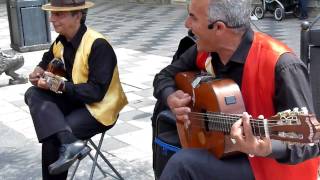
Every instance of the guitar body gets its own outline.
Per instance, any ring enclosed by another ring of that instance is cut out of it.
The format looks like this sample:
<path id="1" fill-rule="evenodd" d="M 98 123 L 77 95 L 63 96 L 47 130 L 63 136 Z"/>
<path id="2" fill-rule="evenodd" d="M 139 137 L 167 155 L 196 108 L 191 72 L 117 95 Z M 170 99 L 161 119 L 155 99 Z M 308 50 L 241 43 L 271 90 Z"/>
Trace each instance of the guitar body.
<path id="1" fill-rule="evenodd" d="M 240 90 L 237 84 L 233 81 L 229 79 L 221 79 L 215 80 L 206 78 L 206 80 L 202 80 L 194 89 L 192 84 L 197 77 L 200 77 L 194 72 L 183 72 L 176 75 L 175 80 L 177 88 L 192 96 L 192 101 L 190 105 L 192 112 L 198 112 L 202 113 L 211 112 L 220 112 L 232 114 L 241 114 L 245 112 L 245 108 Z M 224 148 L 225 144 L 224 140 L 225 133 L 218 131 L 208 131 L 206 121 L 199 120 L 199 118 L 203 119 L 207 117 L 199 117 L 199 115 L 188 115 L 191 123 L 186 130 L 183 122 L 177 120 L 177 127 L 179 136 L 181 143 L 184 148 L 205 148 L 215 155 L 215 157 L 220 158 L 225 157 Z"/>
<path id="2" fill-rule="evenodd" d="M 48 65 L 47 71 L 59 76 L 64 77 L 66 77 L 66 73 L 65 66 L 62 60 L 57 58 L 52 59 Z"/>

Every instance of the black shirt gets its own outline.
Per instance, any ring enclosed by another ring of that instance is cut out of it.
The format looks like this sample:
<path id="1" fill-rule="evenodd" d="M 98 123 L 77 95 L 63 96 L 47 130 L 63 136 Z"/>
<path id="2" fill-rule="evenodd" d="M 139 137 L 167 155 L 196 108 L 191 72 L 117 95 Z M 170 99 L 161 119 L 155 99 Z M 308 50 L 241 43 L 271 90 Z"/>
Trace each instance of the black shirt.
<path id="1" fill-rule="evenodd" d="M 310 112 L 314 112 L 311 92 L 309 84 L 309 78 L 307 69 L 303 62 L 297 58 L 293 53 L 285 53 L 279 57 L 275 69 L 275 95 L 273 102 L 277 112 L 278 112 L 296 107 L 306 107 Z M 167 103 L 167 97 L 176 90 L 174 80 L 174 76 L 179 72 L 197 70 L 196 61 L 197 50 L 195 45 L 187 50 L 179 59 L 162 70 L 156 75 L 153 83 L 154 87 L 154 96 L 164 102 Z M 218 53 L 211 53 L 212 59 L 212 65 L 215 71 L 216 76 L 233 79 L 241 88 L 244 64 L 253 41 L 254 32 L 249 28 L 243 36 L 239 46 L 230 59 L 227 64 L 224 65 L 220 60 Z M 271 156 L 275 158 L 280 162 L 295 163 L 314 156 L 315 154 L 310 153 L 306 155 L 302 155 L 292 150 L 296 150 L 299 146 L 288 146 L 278 141 L 272 140 L 272 152 Z M 313 152 L 311 148 L 304 147 L 304 148 Z"/>
<path id="2" fill-rule="evenodd" d="M 67 82 L 65 82 L 65 90 L 64 94 L 70 97 L 76 101 L 87 104 L 95 102 L 101 101 L 105 94 L 108 88 L 112 78 L 114 69 L 117 63 L 117 59 L 114 51 L 110 44 L 104 39 L 100 38 L 95 40 L 91 48 L 91 51 L 88 59 L 89 69 L 89 75 L 87 83 L 77 84 L 73 84 L 72 79 L 72 69 L 74 61 L 75 56 L 78 48 L 82 40 L 83 36 L 87 30 L 87 28 L 83 23 L 76 34 L 71 41 L 67 41 L 67 40 L 63 35 L 59 35 L 54 42 L 61 42 L 64 47 L 63 56 L 65 61 L 65 65 L 67 74 L 66 76 Z M 53 44 L 48 52 L 44 53 L 42 60 L 39 64 L 40 68 L 46 69 L 49 62 L 54 58 L 53 51 Z"/>

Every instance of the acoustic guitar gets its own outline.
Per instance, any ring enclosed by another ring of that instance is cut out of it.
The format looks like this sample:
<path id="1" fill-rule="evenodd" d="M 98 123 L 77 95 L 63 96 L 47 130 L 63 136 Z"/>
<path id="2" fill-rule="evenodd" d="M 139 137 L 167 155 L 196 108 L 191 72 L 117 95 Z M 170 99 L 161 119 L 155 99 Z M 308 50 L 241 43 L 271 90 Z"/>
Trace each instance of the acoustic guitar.
<path id="1" fill-rule="evenodd" d="M 175 75 L 175 80 L 177 88 L 191 95 L 193 100 L 190 104 L 191 110 L 189 117 L 191 123 L 188 127 L 184 126 L 184 122 L 177 121 L 177 128 L 182 147 L 187 148 L 205 148 L 214 154 L 216 158 L 221 158 L 227 156 L 224 152 L 224 136 L 229 134 L 233 124 L 242 117 L 242 113 L 245 112 L 245 108 L 240 90 L 237 84 L 230 79 L 214 79 L 210 76 L 201 74 L 194 72 L 182 72 Z M 305 113 L 305 108 L 301 111 L 296 109 L 278 113 L 268 120 L 264 119 L 250 119 L 250 123 L 252 127 L 253 134 L 258 137 L 264 137 L 268 134 L 270 138 L 292 143 L 313 143 L 318 142 L 320 135 L 320 126 L 314 115 Z"/>
<path id="2" fill-rule="evenodd" d="M 54 92 L 59 93 L 63 93 L 59 90 L 61 90 L 63 85 L 62 81 L 66 80 L 65 77 L 66 77 L 66 73 L 64 61 L 58 58 L 53 58 L 48 65 L 47 69 L 43 76 L 43 77 L 47 82 L 50 89 L 51 90 Z M 50 72 L 55 75 L 53 76 L 51 76 L 46 73 L 46 72 Z"/>
<path id="3" fill-rule="evenodd" d="M 55 59 L 52 59 L 48 65 L 47 70 L 45 70 L 59 76 L 64 77 L 66 76 L 65 64 L 64 64 L 63 60 L 62 60 L 58 58 L 53 58 Z"/>

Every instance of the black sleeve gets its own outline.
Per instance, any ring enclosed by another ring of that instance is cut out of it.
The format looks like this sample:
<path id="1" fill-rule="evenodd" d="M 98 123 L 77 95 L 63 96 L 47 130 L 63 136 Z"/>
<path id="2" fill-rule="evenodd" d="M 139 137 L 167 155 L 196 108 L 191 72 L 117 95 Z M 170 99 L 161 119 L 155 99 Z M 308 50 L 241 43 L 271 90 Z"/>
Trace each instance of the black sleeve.
<path id="1" fill-rule="evenodd" d="M 89 75 L 87 83 L 78 84 L 74 84 L 71 82 L 66 82 L 65 91 L 67 95 L 72 97 L 81 102 L 88 104 L 101 101 L 105 95 L 108 88 L 111 82 L 113 75 L 114 69 L 117 63 L 116 55 L 113 49 L 109 43 L 104 39 L 97 39 L 93 44 L 91 50 L 88 61 L 89 67 Z"/>
<path id="2" fill-rule="evenodd" d="M 196 61 L 197 52 L 196 45 L 195 45 L 191 47 L 186 51 L 186 52 L 181 55 L 179 59 L 175 60 L 174 62 L 163 69 L 157 74 L 156 75 L 153 82 L 154 92 L 154 97 L 158 99 L 159 101 L 160 97 L 162 101 L 166 103 L 167 96 L 174 92 L 176 90 L 174 78 L 177 73 L 179 72 L 197 70 Z"/>
<path id="3" fill-rule="evenodd" d="M 184 38 L 180 40 L 177 51 L 176 52 L 174 55 L 171 63 L 172 63 L 180 58 L 181 55 L 187 50 L 195 44 L 194 40 L 190 39 L 192 38 L 188 36 L 185 36 Z"/>
<path id="4" fill-rule="evenodd" d="M 53 51 L 53 44 L 52 44 L 49 50 L 43 54 L 42 60 L 39 62 L 38 67 L 39 65 L 42 69 L 46 70 L 48 65 L 53 58 L 54 58 Z"/>
<path id="5" fill-rule="evenodd" d="M 314 111 L 308 73 L 306 66 L 304 65 L 302 61 L 292 54 L 286 53 L 281 56 L 276 66 L 276 82 L 275 101 L 275 105 L 277 112 L 278 112 L 296 107 L 300 108 L 305 106 L 309 111 L 309 113 Z M 319 155 L 319 143 L 315 144 L 314 146 L 297 144 L 290 145 L 276 140 L 272 140 L 272 154 L 269 156 L 276 159 L 279 163 L 295 164 L 306 160 Z"/>
<path id="6" fill-rule="evenodd" d="M 314 112 L 312 97 L 310 86 L 308 71 L 304 63 L 300 60 L 294 55 L 290 53 L 284 53 L 280 58 L 276 66 L 275 78 L 276 84 L 275 94 L 275 98 L 274 102 L 275 102 L 276 111 L 278 112 L 293 108 L 298 107 L 298 108 L 305 107 L 310 111 L 308 112 Z"/>

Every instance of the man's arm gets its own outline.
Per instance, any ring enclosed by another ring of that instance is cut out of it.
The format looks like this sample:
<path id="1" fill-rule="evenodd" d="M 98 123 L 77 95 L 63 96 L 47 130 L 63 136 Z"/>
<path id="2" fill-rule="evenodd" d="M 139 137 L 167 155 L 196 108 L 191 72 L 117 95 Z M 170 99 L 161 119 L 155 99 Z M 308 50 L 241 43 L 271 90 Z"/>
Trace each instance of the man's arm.
<path id="1" fill-rule="evenodd" d="M 309 114 L 314 112 L 314 110 L 311 91 L 309 81 L 309 77 L 307 69 L 305 65 L 297 57 L 290 53 L 286 53 L 281 56 L 277 65 L 276 70 L 276 86 L 275 99 L 276 109 L 278 112 L 296 107 L 300 108 L 305 107 L 309 110 Z M 319 149 L 320 145 L 318 143 L 313 146 L 307 145 L 289 145 L 282 142 L 275 140 L 271 140 L 272 148 L 272 153 L 268 156 L 274 158 L 279 162 L 291 164 L 295 164 L 320 155 Z"/>
<path id="2" fill-rule="evenodd" d="M 179 59 L 174 61 L 174 62 L 166 67 L 157 74 L 156 75 L 153 82 L 154 91 L 154 95 L 157 99 L 161 99 L 163 103 L 164 102 L 167 103 L 167 97 L 171 94 L 176 91 L 175 82 L 174 77 L 175 79 L 175 75 L 179 72 L 197 70 L 196 61 L 197 52 L 196 45 L 194 45 L 181 55 Z"/>
<path id="3" fill-rule="evenodd" d="M 29 80 L 34 86 L 38 86 L 38 82 L 41 77 L 43 76 L 44 72 L 47 68 L 47 67 L 50 62 L 54 57 L 53 52 L 53 43 L 48 51 L 43 54 L 43 55 L 42 59 L 32 72 L 29 75 Z"/>
<path id="4" fill-rule="evenodd" d="M 42 60 L 39 62 L 38 66 L 42 68 L 44 70 L 46 70 L 48 65 L 54 57 L 53 50 L 53 43 L 48 51 L 43 54 Z"/>
<path id="5" fill-rule="evenodd" d="M 250 125 L 248 122 L 249 116 L 244 115 L 242 119 L 238 121 L 232 126 L 231 137 L 236 138 L 236 150 L 249 154 L 252 154 L 258 156 L 265 156 L 276 159 L 278 162 L 290 164 L 295 164 L 320 155 L 319 149 L 320 145 L 318 142 L 313 146 L 307 144 L 301 145 L 296 144 L 290 145 L 284 143 L 276 140 L 271 140 L 268 138 L 258 139 L 252 135 L 252 130 Z M 291 109 L 295 107 L 306 107 L 309 111 L 314 112 L 313 109 L 312 99 L 307 70 L 303 63 L 294 56 L 288 53 L 281 56 L 276 66 L 276 89 L 275 102 L 277 111 L 282 111 L 287 109 Z"/>

